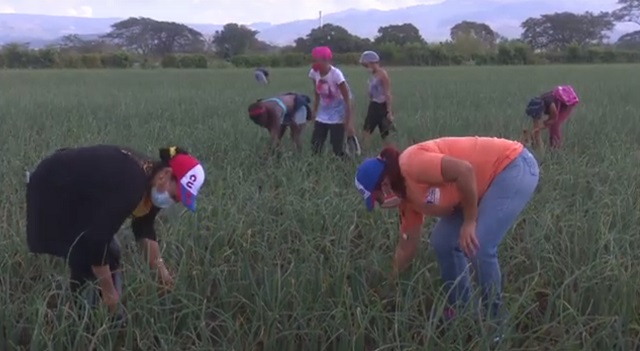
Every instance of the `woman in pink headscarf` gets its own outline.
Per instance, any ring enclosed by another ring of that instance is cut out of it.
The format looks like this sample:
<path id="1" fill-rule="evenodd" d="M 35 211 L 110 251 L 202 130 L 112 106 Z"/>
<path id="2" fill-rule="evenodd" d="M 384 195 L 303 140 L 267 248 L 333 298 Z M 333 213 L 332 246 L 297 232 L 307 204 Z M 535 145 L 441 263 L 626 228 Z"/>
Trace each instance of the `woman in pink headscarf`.
<path id="1" fill-rule="evenodd" d="M 312 145 L 314 153 L 320 153 L 328 135 L 330 140 L 334 154 L 338 156 L 344 156 L 344 146 L 345 134 L 354 135 L 352 115 L 351 93 L 343 73 L 331 64 L 332 54 L 330 48 L 324 46 L 314 48 L 311 53 L 313 62 L 309 77 L 313 81 L 314 97 L 312 108 L 315 118 L 314 129 L 312 135 Z"/>

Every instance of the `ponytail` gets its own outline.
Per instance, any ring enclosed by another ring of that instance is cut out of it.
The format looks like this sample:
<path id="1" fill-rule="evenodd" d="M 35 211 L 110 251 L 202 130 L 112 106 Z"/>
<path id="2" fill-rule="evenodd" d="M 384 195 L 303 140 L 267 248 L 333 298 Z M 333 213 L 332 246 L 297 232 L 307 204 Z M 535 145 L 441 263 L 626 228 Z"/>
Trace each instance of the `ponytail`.
<path id="1" fill-rule="evenodd" d="M 406 186 L 399 164 L 399 157 L 401 153 L 394 146 L 388 146 L 381 151 L 378 157 L 385 162 L 385 167 L 381 179 L 387 178 L 389 180 L 391 188 L 399 197 L 406 198 Z M 378 190 L 381 186 L 380 184 L 377 186 Z"/>
<path id="2" fill-rule="evenodd" d="M 185 150 L 179 147 L 175 146 L 170 146 L 172 147 L 160 148 L 159 151 L 160 162 L 169 167 L 169 161 L 174 157 L 177 155 L 182 154 L 187 154 L 189 153 Z"/>
<path id="3" fill-rule="evenodd" d="M 159 148 L 159 154 L 160 160 L 153 163 L 148 173 L 151 178 L 155 176 L 158 172 L 166 168 L 170 167 L 169 161 L 177 155 L 182 154 L 188 154 L 188 152 L 180 147 L 172 146 L 173 147 Z"/>

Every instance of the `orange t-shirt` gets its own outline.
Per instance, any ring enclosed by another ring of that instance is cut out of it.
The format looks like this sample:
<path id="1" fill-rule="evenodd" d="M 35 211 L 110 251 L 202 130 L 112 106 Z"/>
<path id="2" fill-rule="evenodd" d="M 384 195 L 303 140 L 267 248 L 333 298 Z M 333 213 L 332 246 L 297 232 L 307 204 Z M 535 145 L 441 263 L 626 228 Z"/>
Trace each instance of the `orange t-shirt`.
<path id="1" fill-rule="evenodd" d="M 520 154 L 524 147 L 521 143 L 504 139 L 488 137 L 445 137 L 416 144 L 403 151 L 399 158 L 400 169 L 404 177 L 408 196 L 400 207 L 401 225 L 401 230 L 405 231 L 416 225 L 422 224 L 423 216 L 418 207 L 425 203 L 431 203 L 444 207 L 452 207 L 460 204 L 460 195 L 455 184 L 445 182 L 442 176 L 441 167 L 442 157 L 447 156 L 468 161 L 474 169 L 477 184 L 478 198 L 482 197 L 495 177 L 512 161 Z"/>

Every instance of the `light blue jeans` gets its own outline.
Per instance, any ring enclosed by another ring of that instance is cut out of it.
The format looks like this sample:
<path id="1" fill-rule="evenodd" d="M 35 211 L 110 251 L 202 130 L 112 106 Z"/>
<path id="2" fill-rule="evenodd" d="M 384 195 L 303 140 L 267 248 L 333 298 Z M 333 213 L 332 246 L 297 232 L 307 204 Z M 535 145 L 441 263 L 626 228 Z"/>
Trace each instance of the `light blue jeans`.
<path id="1" fill-rule="evenodd" d="M 458 246 L 458 241 L 463 218 L 459 211 L 449 216 L 440 218 L 435 226 L 430 239 L 430 243 L 436 254 L 442 280 L 450 307 L 465 307 L 470 298 L 470 281 L 467 261 L 473 265 L 478 284 L 481 290 L 483 305 L 491 319 L 500 316 L 502 284 L 501 273 L 497 255 L 497 247 L 532 197 L 539 180 L 539 171 L 538 164 L 533 155 L 525 148 L 511 163 L 496 176 L 486 192 L 479 201 L 476 234 L 479 247 L 474 257 L 467 259 Z"/>

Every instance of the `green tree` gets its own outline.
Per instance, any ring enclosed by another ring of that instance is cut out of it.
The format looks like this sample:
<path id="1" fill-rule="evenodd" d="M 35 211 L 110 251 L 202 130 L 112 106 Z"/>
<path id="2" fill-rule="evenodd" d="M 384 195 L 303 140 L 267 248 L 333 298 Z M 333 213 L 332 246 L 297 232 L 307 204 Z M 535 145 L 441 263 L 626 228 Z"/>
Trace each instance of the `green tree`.
<path id="1" fill-rule="evenodd" d="M 331 24 L 326 24 L 321 27 L 312 29 L 306 37 L 301 37 L 295 40 L 295 47 L 297 51 L 304 52 L 309 52 L 313 47 L 320 46 L 327 46 L 331 47 L 332 51 L 336 53 L 345 53 L 362 51 L 371 46 L 371 40 L 361 38 L 352 34 L 343 27 Z"/>
<path id="2" fill-rule="evenodd" d="M 257 42 L 256 36 L 259 32 L 245 26 L 234 23 L 229 23 L 224 25 L 223 29 L 215 32 L 212 42 L 217 53 L 222 57 L 227 58 L 231 56 L 246 54 Z"/>
<path id="3" fill-rule="evenodd" d="M 469 21 L 462 21 L 453 26 L 450 30 L 450 35 L 451 39 L 454 43 L 461 42 L 471 42 L 475 44 L 478 43 L 481 50 L 491 50 L 495 49 L 499 34 L 494 31 L 488 24 Z"/>
<path id="4" fill-rule="evenodd" d="M 61 38 L 57 46 L 61 51 L 70 52 L 74 52 L 80 54 L 114 52 L 119 48 L 115 45 L 111 44 L 105 40 L 99 39 L 85 39 L 77 34 L 70 34 Z"/>
<path id="5" fill-rule="evenodd" d="M 149 18 L 141 17 L 132 17 L 125 20 L 115 23 L 111 27 L 111 31 L 101 38 L 111 42 L 127 50 L 135 52 L 144 56 L 157 55 L 164 55 L 178 53 L 190 53 L 203 52 L 205 45 L 203 34 L 183 24 L 173 22 L 157 21 Z"/>
<path id="6" fill-rule="evenodd" d="M 632 32 L 623 35 L 617 40 L 616 45 L 619 48 L 627 50 L 640 50 L 640 30 Z"/>
<path id="7" fill-rule="evenodd" d="M 387 43 L 394 44 L 400 46 L 404 46 L 408 44 L 422 44 L 426 42 L 421 35 L 419 29 L 410 23 L 403 23 L 405 24 L 383 26 L 378 29 L 378 34 L 374 41 L 374 44 L 379 45 Z"/>
<path id="8" fill-rule="evenodd" d="M 4 57 L 5 64 L 7 68 L 28 68 L 30 64 L 30 53 L 29 43 L 25 43 L 11 42 L 13 43 L 8 43 L 2 46 L 2 54 Z"/>
<path id="9" fill-rule="evenodd" d="M 596 14 L 589 12 L 582 14 L 578 14 L 567 12 L 546 14 L 536 18 L 529 18 L 521 24 L 523 31 L 521 38 L 523 41 L 535 50 L 560 50 L 565 48 L 572 44 L 575 44 L 582 47 L 591 44 L 599 44 L 608 38 L 608 34 L 613 28 L 615 24 L 610 13 L 603 12 Z"/>
<path id="10" fill-rule="evenodd" d="M 618 0 L 617 4 L 621 6 L 621 7 L 614 11 L 613 14 L 614 19 L 619 22 L 631 22 L 640 25 L 640 0 Z"/>

